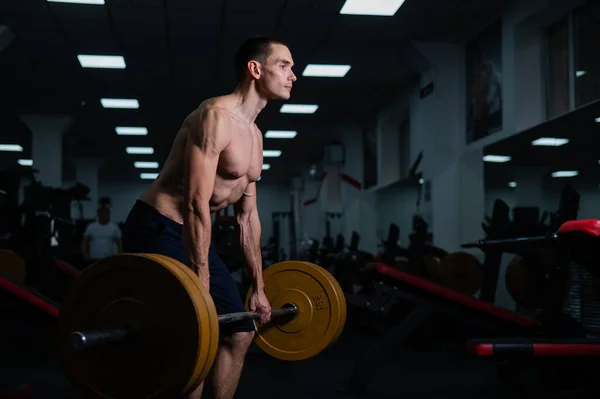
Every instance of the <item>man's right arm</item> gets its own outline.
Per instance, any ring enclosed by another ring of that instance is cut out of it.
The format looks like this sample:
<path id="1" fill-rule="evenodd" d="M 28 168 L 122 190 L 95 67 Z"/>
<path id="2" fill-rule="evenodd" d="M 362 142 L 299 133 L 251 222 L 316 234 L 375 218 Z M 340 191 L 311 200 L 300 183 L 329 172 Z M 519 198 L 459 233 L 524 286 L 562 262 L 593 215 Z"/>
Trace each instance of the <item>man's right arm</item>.
<path id="1" fill-rule="evenodd" d="M 184 192 L 185 198 L 183 239 L 190 265 L 208 289 L 210 279 L 208 261 L 208 255 L 211 239 L 211 216 L 209 203 L 213 193 L 220 153 L 226 148 L 230 141 L 230 118 L 227 111 L 217 108 L 211 108 L 200 110 L 196 120 L 189 123 L 190 135 L 187 141 L 184 158 Z"/>

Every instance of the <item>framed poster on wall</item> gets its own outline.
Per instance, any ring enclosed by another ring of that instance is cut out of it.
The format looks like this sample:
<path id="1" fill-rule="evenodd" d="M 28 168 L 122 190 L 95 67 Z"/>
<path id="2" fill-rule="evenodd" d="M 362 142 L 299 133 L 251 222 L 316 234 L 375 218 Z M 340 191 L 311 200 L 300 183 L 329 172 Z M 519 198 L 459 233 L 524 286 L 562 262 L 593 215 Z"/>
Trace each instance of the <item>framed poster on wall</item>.
<path id="1" fill-rule="evenodd" d="M 485 29 L 466 45 L 466 50 L 467 134 L 467 144 L 502 130 L 502 120 L 503 115 L 502 92 L 502 20 L 498 20 Z"/>

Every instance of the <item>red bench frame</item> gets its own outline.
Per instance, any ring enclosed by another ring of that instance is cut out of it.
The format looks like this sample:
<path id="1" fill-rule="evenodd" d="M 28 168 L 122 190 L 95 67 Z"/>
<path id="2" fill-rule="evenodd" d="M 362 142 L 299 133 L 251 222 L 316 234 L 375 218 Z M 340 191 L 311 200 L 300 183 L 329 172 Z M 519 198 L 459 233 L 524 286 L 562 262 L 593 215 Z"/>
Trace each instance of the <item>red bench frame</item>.
<path id="1" fill-rule="evenodd" d="M 15 295 L 51 316 L 57 319 L 59 311 L 59 306 L 48 299 L 40 295 L 33 292 L 21 284 L 17 283 L 2 275 L 0 275 L 0 289 L 3 289 Z"/>
<path id="2" fill-rule="evenodd" d="M 376 285 L 376 290 L 391 294 L 397 301 L 388 306 L 392 306 L 397 303 L 409 302 L 415 305 L 409 315 L 375 342 L 371 348 L 358 360 L 344 389 L 348 392 L 360 393 L 365 391 L 368 383 L 378 366 L 395 347 L 410 337 L 414 332 L 419 330 L 429 319 L 440 313 L 451 316 L 460 321 L 474 326 L 472 331 L 476 332 L 478 326 L 495 331 L 506 331 L 506 336 L 515 333 L 526 336 L 537 336 L 541 326 L 537 321 L 530 319 L 511 311 L 451 290 L 429 281 L 409 274 L 382 263 L 372 263 L 366 268 L 376 273 L 379 278 L 388 278 L 386 282 L 379 280 Z M 354 294 L 347 294 L 347 302 L 351 304 L 359 302 Z M 372 304 L 365 302 L 364 307 L 378 309 L 381 304 Z M 475 317 L 465 317 L 466 312 Z"/>

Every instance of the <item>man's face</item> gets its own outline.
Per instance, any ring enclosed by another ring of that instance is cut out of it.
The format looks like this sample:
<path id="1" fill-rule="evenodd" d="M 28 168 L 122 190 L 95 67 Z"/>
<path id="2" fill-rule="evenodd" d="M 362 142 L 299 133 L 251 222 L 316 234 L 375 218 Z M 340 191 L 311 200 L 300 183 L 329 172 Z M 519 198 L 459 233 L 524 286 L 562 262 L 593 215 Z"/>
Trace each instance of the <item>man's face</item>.
<path id="1" fill-rule="evenodd" d="M 271 53 L 261 68 L 261 75 L 257 82 L 259 90 L 269 99 L 273 99 L 288 100 L 291 95 L 292 85 L 297 79 L 292 69 L 294 65 L 290 50 L 286 46 L 278 44 L 271 44 Z"/>

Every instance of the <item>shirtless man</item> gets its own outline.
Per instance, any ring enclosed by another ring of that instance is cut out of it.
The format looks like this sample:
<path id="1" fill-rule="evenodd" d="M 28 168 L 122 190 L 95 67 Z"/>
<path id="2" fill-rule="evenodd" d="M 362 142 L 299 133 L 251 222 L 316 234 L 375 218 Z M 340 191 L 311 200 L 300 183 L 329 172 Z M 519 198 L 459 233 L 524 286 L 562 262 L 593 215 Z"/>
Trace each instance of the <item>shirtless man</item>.
<path id="1" fill-rule="evenodd" d="M 292 71 L 293 60 L 287 45 L 275 40 L 260 37 L 247 40 L 236 53 L 235 62 L 238 83 L 234 93 L 206 100 L 184 120 L 162 170 L 149 189 L 141 195 L 128 216 L 123 229 L 124 252 L 140 252 L 164 254 L 178 260 L 192 268 L 209 289 L 219 314 L 246 311 L 238 289 L 227 268 L 211 244 L 211 213 L 233 204 L 240 229 L 241 247 L 245 254 L 254 291 L 249 303 L 250 309 L 261 313 L 260 323 L 269 322 L 271 309 L 264 291 L 260 242 L 261 226 L 257 209 L 256 183 L 262 171 L 263 151 L 262 134 L 254 121 L 270 99 L 288 100 L 296 77 Z M 213 398 L 233 398 L 237 386 L 245 356 L 254 336 L 254 325 L 252 321 L 220 325 L 220 344 L 213 368 L 206 382 L 206 393 Z M 200 399 L 204 387 L 200 386 L 190 397 Z"/>

